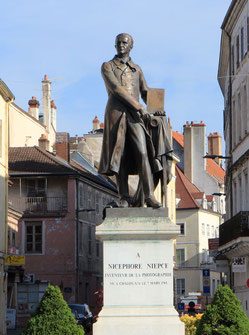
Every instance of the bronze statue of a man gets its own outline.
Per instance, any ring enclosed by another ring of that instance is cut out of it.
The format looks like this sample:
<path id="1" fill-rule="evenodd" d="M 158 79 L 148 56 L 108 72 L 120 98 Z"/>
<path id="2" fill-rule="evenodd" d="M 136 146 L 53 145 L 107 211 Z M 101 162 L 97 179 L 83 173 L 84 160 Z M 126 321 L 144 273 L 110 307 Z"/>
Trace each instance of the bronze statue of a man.
<path id="1" fill-rule="evenodd" d="M 108 95 L 108 100 L 105 113 L 103 144 L 99 169 L 99 173 L 106 175 L 116 175 L 118 189 L 120 197 L 120 207 L 125 207 L 132 206 L 132 200 L 129 194 L 128 183 L 128 176 L 134 174 L 138 174 L 144 196 L 145 202 L 149 207 L 158 208 L 162 206 L 155 198 L 154 193 L 153 170 L 155 158 L 155 153 L 150 134 L 147 131 L 144 121 L 148 120 L 150 116 L 139 102 L 139 94 L 146 104 L 148 88 L 142 70 L 138 65 L 134 64 L 129 55 L 133 45 L 133 38 L 128 34 L 120 34 L 116 37 L 115 46 L 118 54 L 111 60 L 102 65 L 101 71 L 106 87 Z"/>

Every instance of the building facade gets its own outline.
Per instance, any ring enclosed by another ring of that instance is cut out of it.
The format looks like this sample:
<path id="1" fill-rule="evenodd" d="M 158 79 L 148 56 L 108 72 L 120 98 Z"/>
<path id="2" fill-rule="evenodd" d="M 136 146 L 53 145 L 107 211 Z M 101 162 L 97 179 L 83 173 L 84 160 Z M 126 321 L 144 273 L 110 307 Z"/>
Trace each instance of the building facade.
<path id="1" fill-rule="evenodd" d="M 218 75 L 218 79 L 224 99 L 224 134 L 226 146 L 226 168 L 227 180 L 226 178 L 227 210 L 226 221 L 220 228 L 220 257 L 224 257 L 231 269 L 231 276 L 229 276 L 230 284 L 237 296 L 241 301 L 244 309 L 249 317 L 249 294 L 247 284 L 247 280 L 249 276 L 249 250 L 248 246 L 249 238 L 249 231 L 248 227 L 249 217 L 249 177 L 248 173 L 249 167 L 249 87 L 248 77 L 249 57 L 249 2 L 246 0 L 233 0 L 226 14 L 221 27 L 222 31 Z M 233 265 L 237 257 L 241 257 L 247 266 L 239 272 L 234 272 Z"/>
<path id="2" fill-rule="evenodd" d="M 102 209 L 111 200 L 116 199 L 117 195 L 115 187 L 96 174 L 91 173 L 76 161 L 67 161 L 60 157 L 38 147 L 10 148 L 9 173 L 13 184 L 9 192 L 9 200 L 23 211 L 23 215 L 19 222 L 18 236 L 20 253 L 25 256 L 25 263 L 23 276 L 17 282 L 17 320 L 19 324 L 25 324 L 30 315 L 36 308 L 48 284 L 59 285 L 67 302 L 76 303 L 88 303 L 91 309 L 95 306 L 94 292 L 101 288 L 102 280 L 102 246 L 95 238 L 95 228 L 102 220 Z M 68 146 L 61 145 L 60 153 Z"/>
<path id="3" fill-rule="evenodd" d="M 213 256 L 210 250 L 210 240 L 217 240 L 219 235 L 219 226 L 222 222 L 222 218 L 225 212 L 225 206 L 224 183 L 225 173 L 219 160 L 215 161 L 209 158 L 204 158 L 207 153 L 207 149 L 210 155 L 221 155 L 221 136 L 217 133 L 211 133 L 207 138 L 206 133 L 206 127 L 204 123 L 187 122 L 184 126 L 184 133 L 173 132 L 173 143 L 174 151 L 180 160 L 177 164 L 176 171 L 176 224 L 180 225 L 181 233 L 176 240 L 176 265 L 174 270 L 175 284 L 175 303 L 183 301 L 183 298 L 194 292 L 200 294 L 199 298 L 201 303 L 199 308 L 203 308 L 205 304 L 210 302 L 221 280 L 219 271 L 217 271 Z M 204 296 L 203 287 L 203 269 L 209 269 L 210 273 L 210 294 Z"/>
<path id="4" fill-rule="evenodd" d="M 7 297 L 7 273 L 5 270 L 5 257 L 7 254 L 7 245 L 8 223 L 8 136 L 9 138 L 8 129 L 9 105 L 14 99 L 14 96 L 4 82 L 0 79 L 0 335 L 6 335 L 6 325 L 5 321 L 6 311 L 7 303 L 6 305 Z"/>

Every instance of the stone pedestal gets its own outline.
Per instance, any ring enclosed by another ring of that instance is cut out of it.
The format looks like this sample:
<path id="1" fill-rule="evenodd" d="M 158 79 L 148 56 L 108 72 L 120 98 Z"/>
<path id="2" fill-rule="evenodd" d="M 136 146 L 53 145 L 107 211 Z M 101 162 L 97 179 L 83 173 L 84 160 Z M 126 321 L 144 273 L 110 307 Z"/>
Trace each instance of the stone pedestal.
<path id="1" fill-rule="evenodd" d="M 104 305 L 98 320 L 93 326 L 93 335 L 162 335 L 185 335 L 184 325 L 179 319 L 178 314 L 173 306 L 173 241 L 179 233 L 179 229 L 168 217 L 167 209 L 134 208 L 120 209 L 114 209 L 107 209 L 107 214 L 103 224 L 97 227 L 96 234 L 97 238 L 103 241 L 104 255 Z"/>

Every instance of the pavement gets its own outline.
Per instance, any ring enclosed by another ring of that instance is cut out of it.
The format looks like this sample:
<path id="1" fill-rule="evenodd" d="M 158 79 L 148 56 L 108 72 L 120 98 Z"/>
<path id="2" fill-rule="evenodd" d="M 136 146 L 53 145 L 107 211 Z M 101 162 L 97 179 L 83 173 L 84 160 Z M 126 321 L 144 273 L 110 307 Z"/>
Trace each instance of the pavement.
<path id="1" fill-rule="evenodd" d="M 7 331 L 7 335 L 20 335 L 21 333 L 24 329 L 25 328 L 18 328 L 14 329 L 8 329 Z"/>

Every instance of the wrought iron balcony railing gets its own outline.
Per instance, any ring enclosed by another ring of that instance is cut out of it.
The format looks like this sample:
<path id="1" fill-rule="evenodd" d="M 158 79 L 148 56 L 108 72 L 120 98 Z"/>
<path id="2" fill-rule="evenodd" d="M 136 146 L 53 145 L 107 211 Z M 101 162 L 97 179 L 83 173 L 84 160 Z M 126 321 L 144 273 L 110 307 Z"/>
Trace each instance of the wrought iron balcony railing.
<path id="1" fill-rule="evenodd" d="M 22 211 L 26 214 L 31 213 L 41 213 L 45 214 L 48 213 L 66 212 L 67 210 L 67 198 L 65 197 L 23 197 L 21 198 L 9 199 L 9 204 L 10 204 L 14 207 Z"/>
<path id="2" fill-rule="evenodd" d="M 249 211 L 241 211 L 230 219 L 225 222 L 220 226 L 219 231 L 219 245 L 221 246 L 233 240 L 239 238 L 237 237 L 249 236 Z"/>

